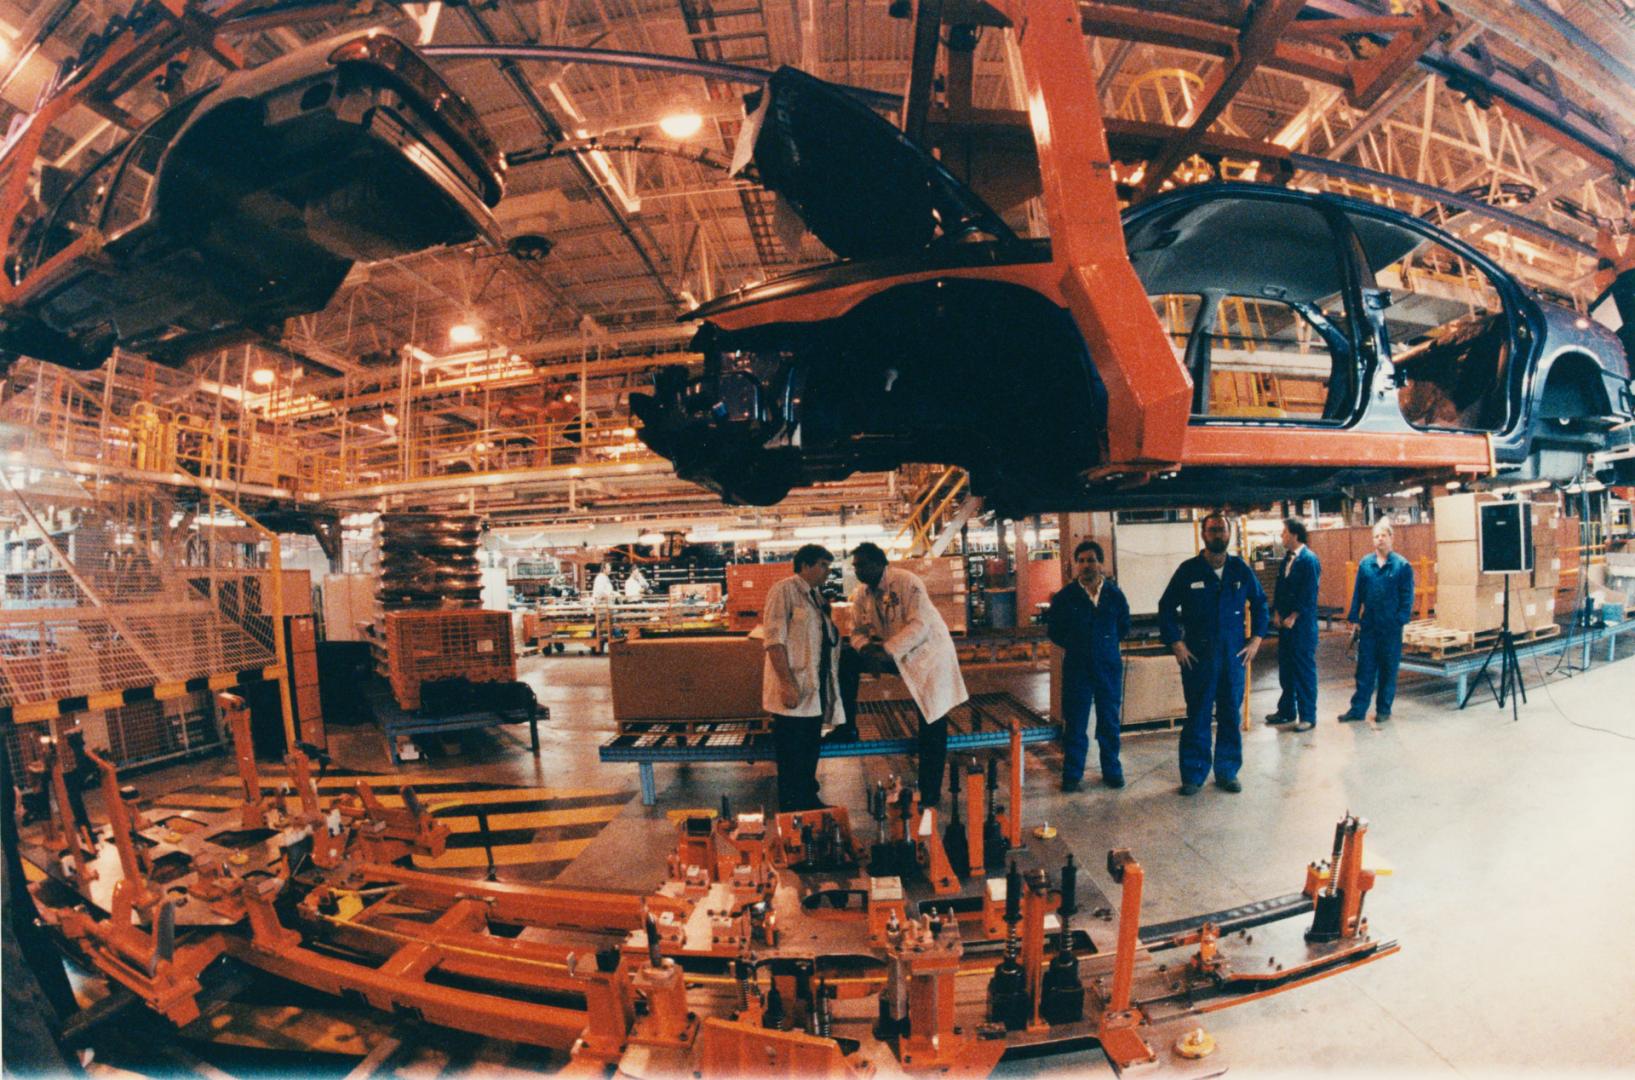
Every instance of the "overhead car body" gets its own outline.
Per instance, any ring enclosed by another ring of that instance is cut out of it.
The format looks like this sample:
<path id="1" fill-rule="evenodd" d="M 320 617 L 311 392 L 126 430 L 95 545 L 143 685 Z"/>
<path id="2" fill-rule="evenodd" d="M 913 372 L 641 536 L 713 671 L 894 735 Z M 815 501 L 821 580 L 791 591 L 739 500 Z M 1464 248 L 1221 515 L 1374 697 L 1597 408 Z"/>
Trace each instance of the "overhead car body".
<path id="1" fill-rule="evenodd" d="M 490 210 L 503 194 L 503 161 L 476 114 L 412 48 L 389 35 L 371 30 L 318 42 L 261 66 L 235 73 L 172 106 L 45 201 L 47 205 L 9 253 L 0 294 L 0 349 L 79 368 L 98 366 L 116 344 L 165 363 L 260 332 L 276 333 L 285 319 L 325 307 L 354 262 L 389 258 L 436 246 L 499 236 Z"/>
<path id="2" fill-rule="evenodd" d="M 1352 199 L 1246 183 L 1187 187 L 1118 213 L 1107 171 L 1098 170 L 1082 98 L 1047 76 L 1034 100 L 1050 240 L 1022 239 L 940 164 L 842 89 L 785 68 L 751 99 L 739 157 L 840 259 L 721 297 L 697 310 L 704 373 L 666 372 L 651 395 L 632 397 L 644 439 L 688 477 L 738 501 L 769 505 L 794 486 L 917 461 L 962 465 L 991 506 L 1013 513 L 1121 506 L 1266 502 L 1391 484 L 1432 473 L 1569 479 L 1632 409 L 1629 361 L 1615 336 L 1593 320 L 1540 299 L 1470 245 L 1412 216 Z"/>

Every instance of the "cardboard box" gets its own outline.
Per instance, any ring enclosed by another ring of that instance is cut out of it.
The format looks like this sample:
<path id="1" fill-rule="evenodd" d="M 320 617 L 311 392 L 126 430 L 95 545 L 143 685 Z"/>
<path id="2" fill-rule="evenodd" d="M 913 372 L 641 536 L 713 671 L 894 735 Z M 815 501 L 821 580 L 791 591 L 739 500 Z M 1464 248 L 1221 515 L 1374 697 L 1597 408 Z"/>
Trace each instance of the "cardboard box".
<path id="1" fill-rule="evenodd" d="M 308 570 L 287 570 L 282 571 L 282 602 L 284 615 L 309 615 L 313 613 L 312 599 L 313 593 L 311 574 Z"/>
<path id="2" fill-rule="evenodd" d="M 1436 572 L 1438 588 L 1452 590 L 1474 586 L 1483 579 L 1479 567 L 1478 543 L 1473 540 L 1438 542 L 1436 549 Z"/>
<path id="3" fill-rule="evenodd" d="M 758 637 L 724 636 L 668 639 L 642 639 L 612 643 L 609 650 L 613 709 L 615 720 L 696 719 L 722 719 L 764 716 L 761 704 L 764 644 Z"/>
<path id="4" fill-rule="evenodd" d="M 1512 590 L 1529 588 L 1533 584 L 1528 573 L 1519 573 L 1506 575 L 1483 573 L 1480 569 L 1478 542 L 1472 541 L 1438 542 L 1435 581 L 1439 590 L 1444 587 L 1455 589 L 1489 584 L 1498 589 L 1503 588 L 1505 578 L 1509 576 Z"/>
<path id="5" fill-rule="evenodd" d="M 1477 503 L 1497 501 L 1494 496 L 1484 493 L 1460 493 L 1435 498 L 1433 502 L 1435 537 L 1439 544 L 1443 542 L 1475 541 L 1478 536 Z"/>
<path id="6" fill-rule="evenodd" d="M 1492 586 L 1484 585 L 1451 586 L 1445 583 L 1439 584 L 1434 622 L 1439 626 L 1476 632 L 1501 628 L 1503 623 L 1504 607 L 1502 582 Z"/>
<path id="7" fill-rule="evenodd" d="M 1559 586 L 1561 577 L 1562 561 L 1561 557 L 1553 551 L 1536 551 L 1532 583 L 1535 588 L 1553 590 Z"/>
<path id="8" fill-rule="evenodd" d="M 1186 716 L 1186 704 L 1177 661 L 1170 655 L 1149 656 L 1126 656 L 1124 660 L 1123 704 L 1121 719 L 1123 725 Z"/>

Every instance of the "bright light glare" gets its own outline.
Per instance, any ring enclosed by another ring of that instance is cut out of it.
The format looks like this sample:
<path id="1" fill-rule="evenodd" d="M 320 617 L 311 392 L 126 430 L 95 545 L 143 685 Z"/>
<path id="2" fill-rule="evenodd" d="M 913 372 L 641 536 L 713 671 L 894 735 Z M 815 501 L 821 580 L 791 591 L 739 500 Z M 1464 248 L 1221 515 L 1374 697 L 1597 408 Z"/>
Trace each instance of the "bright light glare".
<path id="1" fill-rule="evenodd" d="M 449 334 L 449 340 L 451 344 L 460 345 L 468 345 L 478 343 L 481 339 L 481 332 L 476 325 L 469 323 L 458 323 L 450 327 Z"/>
<path id="2" fill-rule="evenodd" d="M 389 428 L 397 426 L 399 422 L 399 418 L 394 413 L 388 412 L 383 412 L 382 417 L 383 423 Z"/>
<path id="3" fill-rule="evenodd" d="M 665 115 L 659 122 L 660 129 L 667 136 L 674 139 L 687 139 L 697 134 L 703 126 L 703 118 L 699 113 L 691 111 L 682 111 Z"/>
<path id="4" fill-rule="evenodd" d="M 253 384 L 263 387 L 270 387 L 275 383 L 276 375 L 273 369 L 264 367 L 253 370 L 250 377 Z"/>

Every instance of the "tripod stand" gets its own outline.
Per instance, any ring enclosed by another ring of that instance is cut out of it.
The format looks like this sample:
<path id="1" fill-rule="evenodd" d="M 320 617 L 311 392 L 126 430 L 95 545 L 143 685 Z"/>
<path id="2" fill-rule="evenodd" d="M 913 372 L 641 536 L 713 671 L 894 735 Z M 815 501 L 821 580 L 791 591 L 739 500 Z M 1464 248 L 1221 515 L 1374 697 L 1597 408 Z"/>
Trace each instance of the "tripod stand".
<path id="1" fill-rule="evenodd" d="M 1501 711 L 1509 698 L 1513 720 L 1519 720 L 1519 702 L 1526 702 L 1525 690 L 1515 646 L 1515 639 L 1510 627 L 1510 575 L 1506 573 L 1504 587 L 1504 613 L 1500 636 L 1490 649 L 1474 680 L 1470 683 L 1460 704 L 1461 709 L 1468 703 L 1478 681 L 1485 681 L 1494 694 Z M 1489 668 L 1497 655 L 1500 663 L 1499 683 L 1495 688 Z"/>

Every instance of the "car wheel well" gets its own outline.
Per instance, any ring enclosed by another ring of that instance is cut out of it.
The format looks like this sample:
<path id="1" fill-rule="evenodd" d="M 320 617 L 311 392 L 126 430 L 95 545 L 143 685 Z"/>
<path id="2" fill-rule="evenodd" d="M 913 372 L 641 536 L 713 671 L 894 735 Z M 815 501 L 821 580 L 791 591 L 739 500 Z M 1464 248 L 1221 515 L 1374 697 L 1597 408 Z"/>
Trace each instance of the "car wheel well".
<path id="1" fill-rule="evenodd" d="M 1599 364 L 1585 353 L 1568 353 L 1557 357 L 1550 367 L 1540 398 L 1540 417 L 1544 419 L 1573 419 L 1604 416 L 1612 411 L 1601 377 Z"/>

